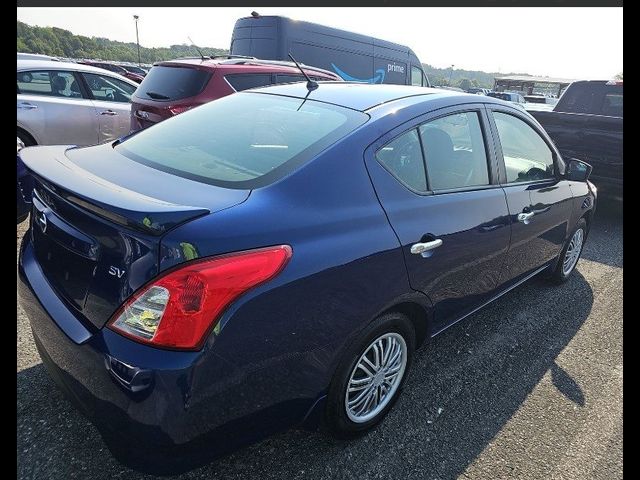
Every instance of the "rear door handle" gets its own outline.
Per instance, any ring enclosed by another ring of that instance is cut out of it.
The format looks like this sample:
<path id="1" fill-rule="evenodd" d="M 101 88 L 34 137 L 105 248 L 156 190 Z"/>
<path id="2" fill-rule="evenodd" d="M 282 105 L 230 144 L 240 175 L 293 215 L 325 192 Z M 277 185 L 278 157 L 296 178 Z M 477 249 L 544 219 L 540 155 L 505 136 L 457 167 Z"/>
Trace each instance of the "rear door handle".
<path id="1" fill-rule="evenodd" d="M 535 214 L 535 212 L 528 212 L 526 213 L 522 212 L 524 213 L 519 213 L 517 216 L 517 220 L 525 224 L 529 224 L 530 220 Z"/>
<path id="2" fill-rule="evenodd" d="M 26 102 L 22 102 L 18 104 L 17 108 L 19 109 L 30 110 L 37 109 L 38 107 L 39 106 Z"/>
<path id="3" fill-rule="evenodd" d="M 109 110 L 105 110 L 101 112 L 100 111 L 100 115 L 113 116 L 117 116 L 118 114 L 118 113 L 112 110 L 108 109 Z"/>
<path id="4" fill-rule="evenodd" d="M 410 252 L 413 254 L 422 254 L 437 248 L 443 244 L 443 241 L 440 239 L 436 239 L 432 241 L 416 243 L 411 246 Z"/>

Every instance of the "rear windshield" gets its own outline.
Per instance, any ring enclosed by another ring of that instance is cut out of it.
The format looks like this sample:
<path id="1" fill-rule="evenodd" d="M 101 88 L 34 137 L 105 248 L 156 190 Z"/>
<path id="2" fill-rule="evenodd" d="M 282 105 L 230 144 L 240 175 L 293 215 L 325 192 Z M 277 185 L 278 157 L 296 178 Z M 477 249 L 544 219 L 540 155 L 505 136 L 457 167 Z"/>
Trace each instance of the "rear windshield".
<path id="1" fill-rule="evenodd" d="M 183 99 L 197 95 L 202 91 L 207 84 L 211 76 L 209 72 L 192 68 L 165 66 L 153 66 L 141 83 L 136 93 L 137 97 L 162 101 L 167 101 Z"/>
<path id="2" fill-rule="evenodd" d="M 120 153 L 134 160 L 157 169 L 197 181 L 233 188 L 256 188 L 277 180 L 365 122 L 369 117 L 365 113 L 315 101 L 267 94 L 245 92 L 231 95 L 208 103 L 157 124 L 134 135 L 115 147 Z"/>

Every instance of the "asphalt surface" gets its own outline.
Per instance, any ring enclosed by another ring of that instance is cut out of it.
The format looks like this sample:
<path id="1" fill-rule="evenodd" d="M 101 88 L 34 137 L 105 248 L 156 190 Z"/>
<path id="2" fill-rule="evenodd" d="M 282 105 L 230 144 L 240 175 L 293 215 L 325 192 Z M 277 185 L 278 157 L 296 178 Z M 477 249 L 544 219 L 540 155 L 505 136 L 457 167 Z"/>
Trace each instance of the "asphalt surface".
<path id="1" fill-rule="evenodd" d="M 297 478 L 330 479 L 576 479 L 613 480 L 622 478 L 622 326 L 623 268 L 621 206 L 601 204 L 577 270 L 569 281 L 560 286 L 551 286 L 541 279 L 531 280 L 447 331 L 418 351 L 402 397 L 381 425 L 362 438 L 350 442 L 335 440 L 321 433 L 289 431 L 175 478 L 186 479 L 282 479 Z M 48 377 L 36 351 L 26 317 L 19 308 L 17 322 L 17 478 L 22 479 L 125 479 L 154 478 L 125 468 L 112 457 L 95 428 L 71 406 Z M 27 224 L 18 225 L 18 244 Z"/>

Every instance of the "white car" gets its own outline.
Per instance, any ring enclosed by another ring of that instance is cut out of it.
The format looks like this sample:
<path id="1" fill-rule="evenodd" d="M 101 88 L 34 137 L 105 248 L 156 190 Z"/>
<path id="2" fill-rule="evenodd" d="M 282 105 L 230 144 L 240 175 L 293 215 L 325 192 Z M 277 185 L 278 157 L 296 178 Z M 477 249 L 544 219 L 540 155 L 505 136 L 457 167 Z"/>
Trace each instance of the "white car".
<path id="1" fill-rule="evenodd" d="M 40 60 L 17 60 L 17 135 L 26 146 L 37 145 L 72 144 L 82 146 L 98 144 L 113 140 L 130 132 L 130 100 L 138 84 L 122 76 L 102 69 L 81 64 Z"/>
<path id="2" fill-rule="evenodd" d="M 60 59 L 56 57 L 40 54 L 22 53 L 18 52 L 17 55 L 17 60 L 41 60 L 56 61 L 60 61 Z"/>

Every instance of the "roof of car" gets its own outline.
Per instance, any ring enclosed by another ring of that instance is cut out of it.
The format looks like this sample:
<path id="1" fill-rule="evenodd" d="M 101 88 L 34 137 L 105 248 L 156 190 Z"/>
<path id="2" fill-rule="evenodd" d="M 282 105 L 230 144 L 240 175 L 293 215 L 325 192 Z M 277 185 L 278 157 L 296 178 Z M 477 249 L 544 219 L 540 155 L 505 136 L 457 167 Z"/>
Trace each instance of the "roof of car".
<path id="1" fill-rule="evenodd" d="M 218 68 L 222 66 L 231 70 L 235 69 L 242 70 L 250 68 L 259 69 L 263 69 L 276 72 L 280 71 L 288 73 L 299 70 L 292 62 L 278 61 L 249 58 L 207 58 L 204 60 L 198 57 L 190 57 L 186 58 L 180 58 L 171 60 L 161 61 L 154 64 L 163 66 L 174 65 L 183 65 L 192 66 L 200 68 Z M 332 77 L 339 78 L 336 73 L 323 69 L 303 64 L 300 66 L 308 72 L 315 72 Z"/>
<path id="2" fill-rule="evenodd" d="M 477 102 L 503 103 L 490 97 L 479 99 L 478 95 L 425 87 L 389 84 L 369 84 L 350 82 L 318 82 L 320 87 L 308 94 L 308 99 L 330 103 L 361 111 L 365 111 L 382 104 L 410 97 L 420 96 L 432 99 L 448 97 L 469 100 Z M 278 85 L 255 89 L 249 91 L 304 98 L 308 92 L 304 82 Z"/>
<path id="3" fill-rule="evenodd" d="M 104 75 L 108 73 L 111 76 L 137 87 L 138 84 L 121 75 L 104 69 L 84 64 L 65 62 L 54 62 L 47 60 L 17 60 L 17 71 L 34 70 L 61 70 L 94 73 Z"/>

